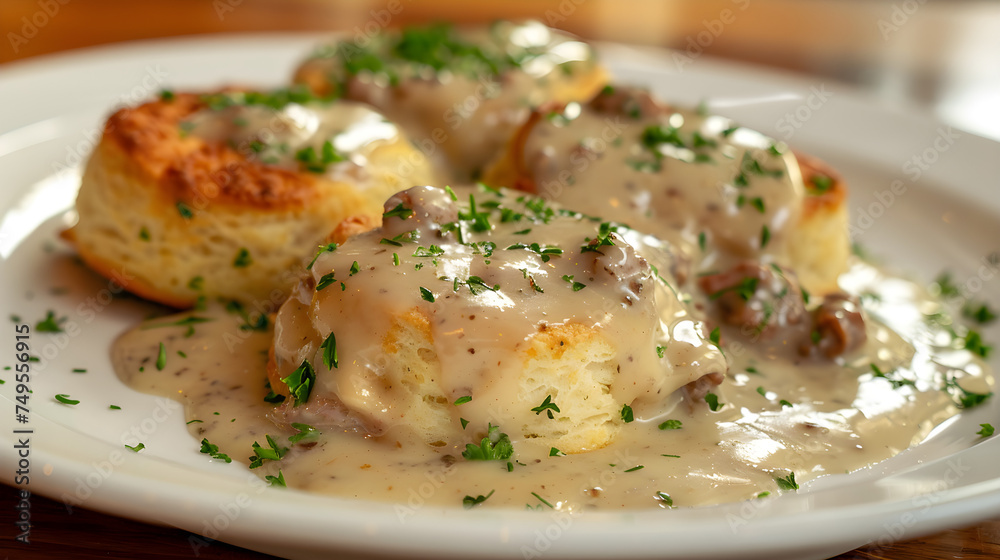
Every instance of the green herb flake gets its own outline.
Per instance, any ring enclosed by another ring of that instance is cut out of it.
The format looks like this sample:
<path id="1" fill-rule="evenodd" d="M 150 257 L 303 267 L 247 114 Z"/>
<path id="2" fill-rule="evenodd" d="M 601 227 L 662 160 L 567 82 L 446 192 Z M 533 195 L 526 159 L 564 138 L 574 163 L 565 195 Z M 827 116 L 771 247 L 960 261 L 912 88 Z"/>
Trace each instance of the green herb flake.
<path id="1" fill-rule="evenodd" d="M 339 368 L 339 361 L 336 338 L 334 332 L 331 332 L 321 345 L 320 348 L 323 349 L 323 361 L 328 369 Z"/>
<path id="2" fill-rule="evenodd" d="M 664 357 L 664 353 L 666 349 L 666 346 L 658 345 L 655 347 L 656 353 L 658 358 L 662 359 Z"/>
<path id="3" fill-rule="evenodd" d="M 420 287 L 419 289 L 421 296 L 423 300 L 431 303 L 435 303 L 435 297 L 431 291 L 424 287 Z"/>
<path id="4" fill-rule="evenodd" d="M 979 424 L 981 428 L 976 434 L 984 438 L 992 436 L 995 432 L 994 427 L 988 423 Z"/>
<path id="5" fill-rule="evenodd" d="M 63 404 L 70 405 L 77 405 L 80 401 L 69 398 L 69 394 L 55 394 L 55 400 Z"/>
<path id="6" fill-rule="evenodd" d="M 337 243 L 333 243 L 331 242 L 326 245 L 320 246 L 317 252 L 314 257 L 306 267 L 307 270 L 311 270 L 313 266 L 318 259 L 321 255 L 327 252 L 332 252 L 336 250 L 338 246 Z"/>
<path id="7" fill-rule="evenodd" d="M 121 410 L 121 407 L 117 405 L 109 405 L 109 410 Z"/>
<path id="8" fill-rule="evenodd" d="M 673 430 L 682 428 L 682 421 L 674 419 L 669 419 L 658 425 L 659 430 Z"/>
<path id="9" fill-rule="evenodd" d="M 479 495 L 476 497 L 474 497 L 467 495 L 463 498 L 463 507 L 466 509 L 470 509 L 486 501 L 490 497 L 494 494 L 495 490 L 491 490 L 488 494 L 484 495 Z"/>
<path id="10" fill-rule="evenodd" d="M 714 345 L 718 347 L 720 346 L 721 336 L 721 332 L 719 327 L 715 327 L 711 332 L 709 338 Z"/>
<path id="11" fill-rule="evenodd" d="M 233 262 L 233 266 L 237 268 L 244 268 L 249 266 L 254 262 L 247 248 L 240 248 L 237 253 L 235 257 Z"/>
<path id="12" fill-rule="evenodd" d="M 227 463 L 231 463 L 232 459 L 228 455 L 219 452 L 218 446 L 210 443 L 205 437 L 201 442 L 201 446 L 200 451 L 201 453 L 210 455 L 212 458 L 221 460 Z"/>
<path id="13" fill-rule="evenodd" d="M 294 399 L 294 406 L 298 406 L 308 401 L 312 387 L 316 379 L 316 375 L 311 363 L 307 360 L 303 360 L 303 362 L 288 376 L 280 380 L 287 385 L 290 394 Z"/>
<path id="14" fill-rule="evenodd" d="M 468 396 L 462 396 L 455 400 L 454 405 L 456 406 L 470 402 L 472 399 L 472 397 L 467 395 Z"/>
<path id="15" fill-rule="evenodd" d="M 992 322 L 997 318 L 997 314 L 985 303 L 977 305 L 968 302 L 962 309 L 963 316 L 979 324 L 987 324 Z"/>
<path id="16" fill-rule="evenodd" d="M 182 218 L 188 220 L 193 217 L 193 211 L 186 203 L 179 201 L 176 203 L 176 207 L 179 213 Z"/>
<path id="17" fill-rule="evenodd" d="M 779 488 L 784 491 L 796 491 L 800 488 L 799 484 L 795 481 L 795 477 L 794 472 L 790 472 L 786 477 L 776 477 L 775 479 L 777 483 Z"/>
<path id="18" fill-rule="evenodd" d="M 965 334 L 963 347 L 975 354 L 983 358 L 988 358 L 993 349 L 993 346 L 985 344 L 981 336 L 977 331 L 971 329 Z"/>
<path id="19" fill-rule="evenodd" d="M 162 342 L 159 343 L 158 355 L 156 360 L 155 365 L 158 371 L 162 371 L 166 365 L 166 351 L 165 344 Z"/>
<path id="20" fill-rule="evenodd" d="M 710 392 L 705 395 L 704 399 L 705 401 L 713 412 L 717 411 L 723 408 L 724 404 L 719 402 L 718 396 L 715 394 Z"/>
<path id="21" fill-rule="evenodd" d="M 276 461 L 280 460 L 288 452 L 288 448 L 278 446 L 271 435 L 265 435 L 266 441 L 269 447 L 262 447 L 256 441 L 251 445 L 255 456 L 249 457 L 250 463 L 249 468 L 254 469 L 262 466 L 265 460 Z"/>
<path id="22" fill-rule="evenodd" d="M 383 213 L 383 220 L 393 217 L 397 217 L 405 220 L 413 216 L 414 212 L 413 210 L 404 206 L 403 203 L 399 203 L 392 209 Z"/>
<path id="23" fill-rule="evenodd" d="M 277 476 L 267 475 L 265 477 L 265 481 L 267 481 L 270 486 L 287 487 L 287 485 L 282 472 L 280 468 Z"/>
<path id="24" fill-rule="evenodd" d="M 622 409 L 620 413 L 622 419 L 624 423 L 630 423 L 634 421 L 634 413 L 632 408 L 628 404 L 624 404 Z"/>
<path id="25" fill-rule="evenodd" d="M 136 446 L 131 446 L 127 444 L 124 444 L 125 447 L 137 453 L 145 448 L 145 447 L 144 443 L 139 442 Z"/>
<path id="26" fill-rule="evenodd" d="M 623 472 L 627 473 L 634 472 L 640 470 L 644 468 L 644 465 L 637 465 L 637 466 L 627 469 Z"/>
<path id="27" fill-rule="evenodd" d="M 766 224 L 762 226 L 760 241 L 760 248 L 763 249 L 767 246 L 770 240 L 771 236 L 770 231 Z"/>
<path id="28" fill-rule="evenodd" d="M 198 419 L 194 419 L 187 422 L 185 423 L 188 425 L 195 423 L 203 423 L 203 421 Z"/>
<path id="29" fill-rule="evenodd" d="M 538 406 L 531 409 L 531 411 L 536 413 L 536 415 L 540 415 L 543 411 L 546 412 L 549 419 L 554 419 L 553 412 L 561 412 L 558 406 L 551 401 L 552 397 L 551 395 L 547 395 L 542 403 Z"/>
<path id="30" fill-rule="evenodd" d="M 513 454 L 513 446 L 507 434 L 500 432 L 499 427 L 489 424 L 488 427 L 487 435 L 483 437 L 479 445 L 471 444 L 466 444 L 466 449 L 462 452 L 462 456 L 467 460 L 508 460 Z"/>
<path id="31" fill-rule="evenodd" d="M 62 324 L 68 319 L 65 317 L 57 318 L 53 310 L 48 310 L 45 318 L 36 322 L 35 329 L 38 332 L 58 333 L 63 332 Z"/>
<path id="32" fill-rule="evenodd" d="M 144 226 L 140 228 L 139 235 L 139 239 L 147 242 L 151 240 L 151 236 L 148 230 L 145 226 Z"/>
<path id="33" fill-rule="evenodd" d="M 293 444 L 297 443 L 303 440 L 314 440 L 322 433 L 313 426 L 303 423 L 291 423 L 292 428 L 296 429 L 298 433 L 289 436 L 288 441 Z"/>
<path id="34" fill-rule="evenodd" d="M 655 495 L 656 499 L 664 505 L 669 508 L 673 508 L 674 504 L 673 499 L 667 494 L 658 490 Z"/>

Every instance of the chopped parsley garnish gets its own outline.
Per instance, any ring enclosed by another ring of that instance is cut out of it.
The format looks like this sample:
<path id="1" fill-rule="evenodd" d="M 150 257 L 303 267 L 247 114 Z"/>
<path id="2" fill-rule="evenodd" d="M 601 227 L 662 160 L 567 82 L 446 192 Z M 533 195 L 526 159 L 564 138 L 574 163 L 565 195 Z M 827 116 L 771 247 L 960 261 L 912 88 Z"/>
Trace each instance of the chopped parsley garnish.
<path id="1" fill-rule="evenodd" d="M 465 283 L 474 296 L 485 291 L 496 291 L 500 289 L 498 284 L 491 287 L 485 283 L 485 282 L 480 276 L 470 276 Z M 457 283 L 461 285 L 461 282 Z"/>
<path id="2" fill-rule="evenodd" d="M 140 227 L 139 235 L 139 239 L 143 241 L 149 241 L 151 240 L 151 236 L 148 230 L 145 226 Z"/>
<path id="3" fill-rule="evenodd" d="M 57 394 L 54 398 L 59 402 L 63 404 L 70 405 L 77 405 L 80 401 L 69 398 L 69 394 Z"/>
<path id="4" fill-rule="evenodd" d="M 550 508 L 554 509 L 554 506 L 535 492 L 531 492 L 531 494 L 543 504 L 549 507 Z"/>
<path id="5" fill-rule="evenodd" d="M 262 447 L 255 441 L 252 445 L 252 449 L 255 455 L 249 458 L 251 462 L 248 468 L 253 469 L 262 466 L 264 460 L 278 461 L 288 452 L 288 448 L 278 446 L 272 436 L 267 435 L 265 436 L 268 447 Z"/>
<path id="6" fill-rule="evenodd" d="M 194 419 L 187 422 L 186 421 L 186 425 L 189 425 L 195 423 L 203 423 L 203 421 L 199 419 Z"/>
<path id="7" fill-rule="evenodd" d="M 249 252 L 246 248 L 240 248 L 237 253 L 235 257 L 233 262 L 233 266 L 239 268 L 244 268 L 252 264 L 253 260 Z"/>
<path id="8" fill-rule="evenodd" d="M 574 275 L 565 275 L 561 278 L 571 285 L 573 292 L 579 291 L 586 287 L 586 285 L 580 282 L 574 281 Z"/>
<path id="9" fill-rule="evenodd" d="M 56 333 L 63 332 L 62 324 L 68 319 L 65 317 L 57 318 L 53 310 L 48 310 L 45 318 L 36 322 L 35 329 L 38 332 L 45 332 Z"/>
<path id="10" fill-rule="evenodd" d="M 140 442 L 135 446 L 131 446 L 127 444 L 124 444 L 125 447 L 133 451 L 134 452 L 138 452 L 144 449 L 145 447 L 144 443 Z"/>
<path id="11" fill-rule="evenodd" d="M 433 303 L 435 302 L 435 297 L 431 291 L 424 287 L 420 287 L 419 289 L 422 299 L 428 302 Z"/>
<path id="12" fill-rule="evenodd" d="M 945 383 L 945 390 L 949 391 L 956 400 L 956 404 L 963 409 L 972 408 L 981 404 L 993 396 L 993 392 L 983 393 L 978 393 L 966 390 L 958 384 L 957 380 L 953 378 L 948 378 Z"/>
<path id="13" fill-rule="evenodd" d="M 709 295 L 709 300 L 715 300 L 719 298 L 723 295 L 729 292 L 736 292 L 743 301 L 749 301 L 756 293 L 760 280 L 756 277 L 744 277 L 738 284 L 721 289 Z"/>
<path id="14" fill-rule="evenodd" d="M 657 500 L 658 500 L 662 503 L 669 508 L 674 507 L 673 500 L 669 495 L 661 491 L 657 491 L 655 495 Z"/>
<path id="15" fill-rule="evenodd" d="M 637 465 L 637 466 L 627 469 L 623 472 L 629 473 L 630 472 L 634 472 L 640 470 L 644 468 L 644 465 Z"/>
<path id="16" fill-rule="evenodd" d="M 489 424 L 487 435 L 483 437 L 479 445 L 471 444 L 466 444 L 466 449 L 462 452 L 462 456 L 468 460 L 507 460 L 513 455 L 513 447 L 508 435 L 500 431 L 499 427 Z"/>
<path id="17" fill-rule="evenodd" d="M 602 222 L 599 226 L 597 238 L 592 239 L 588 239 L 586 244 L 582 245 L 580 251 L 583 252 L 594 252 L 601 253 L 598 247 L 607 246 L 613 246 L 614 242 L 610 235 L 618 229 L 609 222 Z"/>
<path id="18" fill-rule="evenodd" d="M 164 89 L 159 92 L 159 98 L 161 101 L 168 102 L 172 101 L 176 98 L 174 92 L 168 89 Z"/>
<path id="19" fill-rule="evenodd" d="M 471 401 L 473 397 L 466 395 L 468 396 L 463 396 L 458 398 L 454 403 L 455 406 L 461 405 Z"/>
<path id="20" fill-rule="evenodd" d="M 495 489 L 485 495 L 479 495 L 476 497 L 474 497 L 467 495 L 463 498 L 463 506 L 465 509 L 469 509 L 486 501 L 490 497 L 495 493 Z"/>
<path id="21" fill-rule="evenodd" d="M 721 409 L 725 405 L 722 403 L 720 403 L 717 395 L 710 392 L 705 395 L 704 399 L 705 401 L 713 412 Z"/>
<path id="22" fill-rule="evenodd" d="M 121 410 L 121 407 L 117 405 L 109 405 L 108 409 L 109 408 L 111 410 Z"/>
<path id="23" fill-rule="evenodd" d="M 904 386 L 913 386 L 915 381 L 899 376 L 895 370 L 884 372 L 874 363 L 870 363 L 870 368 L 873 373 L 873 377 L 885 379 L 890 382 L 893 388 L 897 389 Z"/>
<path id="24" fill-rule="evenodd" d="M 950 298 L 957 297 L 961 295 L 959 288 L 954 282 L 949 272 L 945 271 L 940 274 L 934 281 L 934 285 L 936 285 L 939 295 L 945 298 Z"/>
<path id="25" fill-rule="evenodd" d="M 383 213 L 383 220 L 392 217 L 398 217 L 404 220 L 409 218 L 414 214 L 413 210 L 404 206 L 403 203 L 399 203 L 392 209 Z"/>
<path id="26" fill-rule="evenodd" d="M 718 347 L 720 346 L 721 334 L 720 327 L 715 327 L 711 332 L 709 338 L 712 343 Z"/>
<path id="27" fill-rule="evenodd" d="M 561 248 L 554 246 L 543 246 L 536 243 L 527 244 L 517 243 L 507 247 L 507 250 L 525 249 L 538 254 L 543 262 L 548 262 L 551 258 L 552 255 L 560 255 L 564 252 Z"/>
<path id="28" fill-rule="evenodd" d="M 634 413 L 632 408 L 628 404 L 624 404 L 622 409 L 620 413 L 622 420 L 626 423 L 630 423 L 634 421 Z"/>
<path id="29" fill-rule="evenodd" d="M 469 421 L 463 418 L 460 418 L 460 422 L 463 430 L 466 428 L 469 423 Z"/>
<path id="30" fill-rule="evenodd" d="M 312 426 L 304 423 L 292 423 L 291 426 L 299 432 L 288 437 L 288 441 L 293 444 L 306 439 L 312 440 L 319 436 L 321 432 Z"/>
<path id="31" fill-rule="evenodd" d="M 316 261 L 323 253 L 335 251 L 338 247 L 337 243 L 330 242 L 326 245 L 318 247 L 319 249 L 314 257 L 306 267 L 307 270 L 311 270 Z"/>
<path id="32" fill-rule="evenodd" d="M 360 271 L 360 267 L 358 261 L 354 261 L 352 265 L 349 270 L 349 276 L 352 276 L 356 274 Z"/>
<path id="33" fill-rule="evenodd" d="M 768 244 L 770 240 L 771 236 L 770 231 L 766 224 L 762 226 L 760 241 L 760 247 L 761 249 L 765 248 Z"/>
<path id="34" fill-rule="evenodd" d="M 193 216 L 193 211 L 186 203 L 179 201 L 175 204 L 178 212 L 183 219 L 191 219 Z"/>
<path id="35" fill-rule="evenodd" d="M 554 447 L 551 447 L 549 452 L 549 456 L 552 457 L 559 457 L 566 456 L 566 454 L 560 450 Z"/>
<path id="36" fill-rule="evenodd" d="M 963 316 L 970 320 L 980 324 L 986 324 L 992 322 L 997 318 L 997 314 L 984 303 L 977 306 L 971 303 L 967 303 L 962 309 Z"/>
<path id="37" fill-rule="evenodd" d="M 323 144 L 318 155 L 314 146 L 309 146 L 305 148 L 298 150 L 295 155 L 295 159 L 300 162 L 303 169 L 310 172 L 319 174 L 326 172 L 328 166 L 334 163 L 345 161 L 346 158 L 335 150 L 331 141 L 327 140 Z"/>
<path id="38" fill-rule="evenodd" d="M 666 349 L 666 346 L 658 345 L 655 347 L 656 353 L 658 358 L 662 359 L 664 357 L 664 353 Z"/>
<path id="39" fill-rule="evenodd" d="M 288 376 L 280 380 L 287 385 L 290 394 L 294 399 L 294 406 L 298 406 L 308 401 L 312 387 L 315 382 L 316 376 L 314 369 L 308 360 L 303 360 L 303 362 Z"/>
<path id="40" fill-rule="evenodd" d="M 750 199 L 751 205 L 755 208 L 761 213 L 765 213 L 765 203 L 762 197 L 755 197 Z"/>
<path id="41" fill-rule="evenodd" d="M 177 321 L 147 325 L 143 326 L 141 330 L 145 330 L 171 326 L 186 326 L 192 329 L 194 324 L 212 321 L 212 319 L 198 316 L 189 316 Z"/>
<path id="42" fill-rule="evenodd" d="M 703 231 L 698 234 L 698 246 L 703 253 L 706 249 L 707 239 L 707 233 Z"/>
<path id="43" fill-rule="evenodd" d="M 981 428 L 976 434 L 984 438 L 989 437 L 993 435 L 995 431 L 993 426 L 988 423 L 983 423 L 985 424 L 980 424 Z"/>
<path id="44" fill-rule="evenodd" d="M 542 403 L 538 406 L 531 409 L 531 411 L 536 413 L 536 415 L 540 415 L 542 411 L 546 412 L 549 419 L 554 419 L 553 412 L 561 412 L 559 408 L 555 403 L 551 402 L 552 395 L 547 395 Z"/>
<path id="45" fill-rule="evenodd" d="M 232 459 L 228 455 L 219 452 L 218 446 L 210 443 L 205 437 L 201 442 L 201 446 L 200 453 L 207 454 L 216 459 L 222 460 L 227 463 L 231 463 Z"/>
<path id="46" fill-rule="evenodd" d="M 316 285 L 316 291 L 320 291 L 333 284 L 337 282 L 334 271 L 324 275 L 319 279 Z"/>
<path id="47" fill-rule="evenodd" d="M 320 348 L 323 349 L 323 361 L 328 369 L 339 368 L 339 360 L 335 333 L 331 332 L 321 345 Z"/>
<path id="48" fill-rule="evenodd" d="M 821 174 L 813 174 L 806 183 L 806 188 L 809 194 L 818 195 L 822 195 L 831 189 L 833 185 L 833 180 L 831 177 Z"/>
<path id="49" fill-rule="evenodd" d="M 798 490 L 800 488 L 798 483 L 795 481 L 795 477 L 794 472 L 790 472 L 788 476 L 784 477 L 776 477 L 775 479 L 777 483 L 779 488 L 784 491 L 794 490 Z"/>
<path id="50" fill-rule="evenodd" d="M 682 428 L 682 421 L 674 419 L 669 419 L 658 425 L 659 430 L 673 430 Z"/>
<path id="51" fill-rule="evenodd" d="M 266 313 L 259 313 L 255 319 L 251 319 L 251 314 L 241 302 L 235 300 L 231 300 L 226 304 L 225 308 L 227 312 L 235 314 L 241 317 L 244 322 L 239 328 L 244 331 L 266 331 L 269 323 Z"/>
<path id="52" fill-rule="evenodd" d="M 269 482 L 269 486 L 287 487 L 286 481 L 283 476 L 283 472 L 279 469 L 277 476 L 267 475 L 265 477 L 265 481 Z"/>
<path id="53" fill-rule="evenodd" d="M 158 355 L 156 360 L 155 365 L 158 371 L 162 371 L 166 365 L 166 351 L 165 344 L 162 342 L 159 343 Z"/>
<path id="54" fill-rule="evenodd" d="M 988 358 L 993 349 L 993 346 L 985 344 L 980 335 L 976 330 L 969 329 L 964 338 L 964 348 L 983 358 Z"/>
<path id="55" fill-rule="evenodd" d="M 418 232 L 415 230 L 411 230 L 399 234 L 390 239 L 388 238 L 382 238 L 380 241 L 381 244 L 389 245 L 397 247 L 401 247 L 404 242 L 413 242 L 417 237 Z"/>
<path id="56" fill-rule="evenodd" d="M 762 386 L 758 386 L 756 390 L 760 395 L 765 397 L 766 399 L 767 397 L 767 392 Z"/>

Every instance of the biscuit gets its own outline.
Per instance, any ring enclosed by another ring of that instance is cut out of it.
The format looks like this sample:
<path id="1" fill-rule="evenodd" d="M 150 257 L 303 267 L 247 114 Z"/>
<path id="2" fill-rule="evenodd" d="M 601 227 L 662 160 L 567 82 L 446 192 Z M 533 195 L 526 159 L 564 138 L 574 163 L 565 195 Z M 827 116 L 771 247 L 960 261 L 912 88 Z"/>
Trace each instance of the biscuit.
<path id="1" fill-rule="evenodd" d="M 566 33 L 549 28 L 538 22 L 513 23 L 500 21 L 488 27 L 455 28 L 444 23 L 386 31 L 370 39 L 362 48 L 349 39 L 323 47 L 297 69 L 294 80 L 320 95 L 336 94 L 372 105 L 406 128 L 421 149 L 455 172 L 452 179 L 462 182 L 478 175 L 484 165 L 492 159 L 515 128 L 526 118 L 531 107 L 550 100 L 565 102 L 590 98 L 607 80 L 607 73 L 597 62 L 592 47 Z"/>
<path id="2" fill-rule="evenodd" d="M 795 270 L 806 289 L 824 294 L 836 289 L 838 275 L 846 269 L 849 250 L 845 181 L 833 170 L 815 158 L 790 152 L 784 145 L 725 119 L 665 105 L 641 89 L 609 86 L 588 103 L 541 106 L 510 139 L 505 150 L 485 172 L 487 183 L 512 187 L 555 200 L 572 209 L 614 220 L 673 242 L 700 273 L 722 270 L 746 260 L 770 261 Z"/>
<path id="3" fill-rule="evenodd" d="M 625 422 L 624 407 L 635 407 L 635 418 L 661 415 L 670 394 L 691 382 L 726 371 L 725 360 L 669 284 L 675 281 L 663 263 L 662 246 L 642 245 L 632 233 L 514 191 L 466 187 L 449 190 L 421 186 L 394 195 L 384 206 L 387 217 L 380 228 L 355 235 L 330 251 L 324 251 L 277 315 L 269 368 L 270 386 L 288 398 L 270 414 L 278 423 L 304 422 L 319 428 L 350 430 L 375 438 L 399 429 L 411 430 L 431 446 L 461 446 L 480 439 L 489 426 L 499 426 L 515 443 L 528 442 L 547 453 L 554 447 L 565 453 L 582 453 L 612 444 Z M 672 326 L 684 324 L 684 340 L 671 340 Z M 305 396 L 302 382 L 309 379 Z"/>
<path id="4" fill-rule="evenodd" d="M 205 95 L 186 93 L 170 94 L 136 107 L 119 110 L 108 119 L 102 138 L 87 163 L 76 205 L 79 221 L 64 233 L 88 265 L 141 297 L 179 308 L 191 307 L 202 298 L 221 298 L 280 303 L 296 280 L 303 262 L 307 262 L 333 224 L 355 214 L 376 225 L 381 215 L 381 202 L 395 191 L 435 180 L 429 161 L 380 115 L 353 102 L 322 103 L 302 94 L 230 92 Z M 278 162 L 277 147 L 289 140 L 308 144 L 301 127 L 331 124 L 331 137 L 341 123 L 346 131 L 381 126 L 371 141 L 335 153 L 324 163 L 321 145 L 309 153 L 306 147 Z"/>

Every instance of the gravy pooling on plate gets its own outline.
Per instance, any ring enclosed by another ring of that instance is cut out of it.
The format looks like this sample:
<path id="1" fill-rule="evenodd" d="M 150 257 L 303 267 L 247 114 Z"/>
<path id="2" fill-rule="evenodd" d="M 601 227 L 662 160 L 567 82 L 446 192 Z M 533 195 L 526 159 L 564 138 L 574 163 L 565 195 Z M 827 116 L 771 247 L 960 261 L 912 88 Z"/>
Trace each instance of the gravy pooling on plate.
<path id="1" fill-rule="evenodd" d="M 523 421 L 558 424 L 569 395 L 518 404 L 523 410 L 509 410 L 519 394 L 487 389 L 469 357 L 452 362 L 459 370 L 444 378 L 441 407 L 451 422 L 438 441 L 428 441 L 420 415 L 391 418 L 401 405 L 379 381 L 406 382 L 372 366 L 384 340 L 368 340 L 369 357 L 343 343 L 360 344 L 373 321 L 349 305 L 351 290 L 403 289 L 402 301 L 424 302 L 432 310 L 442 297 L 468 292 L 469 272 L 478 272 L 484 288 L 454 309 L 481 304 L 476 313 L 518 313 L 535 326 L 545 308 L 518 311 L 510 305 L 535 298 L 534 286 L 574 294 L 572 282 L 555 277 L 564 272 L 585 273 L 577 259 L 596 255 L 547 252 L 502 245 L 519 231 L 513 223 L 502 229 L 489 258 L 476 234 L 449 248 L 463 227 L 502 220 L 504 208 L 517 209 L 516 193 L 467 192 L 456 202 L 439 189 L 419 188 L 398 195 L 387 203 L 387 230 L 373 232 L 353 250 L 350 241 L 332 251 L 322 251 L 295 295 L 278 314 L 276 336 L 238 313 L 212 311 L 151 320 L 121 337 L 113 349 L 116 372 L 133 387 L 185 401 L 193 436 L 236 460 L 249 462 L 260 475 L 280 476 L 288 486 L 334 495 L 406 503 L 459 504 L 488 494 L 485 505 L 520 507 L 547 502 L 560 509 L 692 506 L 763 497 L 819 476 L 852 471 L 891 456 L 923 439 L 937 423 L 956 413 L 963 394 L 989 394 L 993 382 L 986 365 L 971 353 L 942 343 L 939 328 L 905 319 L 935 304 L 920 288 L 858 263 L 842 282 L 856 294 L 873 293 L 862 338 L 828 353 L 820 342 L 838 334 L 829 331 L 804 346 L 796 327 L 776 322 L 750 335 L 725 325 L 708 337 L 720 342 L 727 366 L 724 381 L 710 375 L 722 361 L 713 346 L 692 330 L 703 358 L 702 377 L 676 392 L 617 394 L 634 408 L 617 410 L 616 430 L 606 443 L 567 454 L 552 444 L 552 437 L 521 431 Z M 719 305 L 704 290 L 665 286 L 675 280 L 666 261 L 666 283 L 653 278 L 652 269 L 635 262 L 642 282 L 669 303 L 658 308 L 660 322 Z M 684 354 L 682 336 L 661 340 L 624 329 L 627 340 L 609 339 L 633 352 L 670 361 Z M 600 237 L 600 223 L 552 211 L 553 227 L 576 239 L 587 227 Z M 642 247 L 642 236 L 622 230 L 612 247 L 651 259 L 660 248 Z M 432 339 L 439 354 L 466 352 L 469 345 L 445 326 L 444 335 Z M 288 383 L 283 405 L 267 389 L 268 348 L 273 344 L 277 371 L 270 381 Z M 588 317 L 602 332 L 603 314 L 569 304 L 562 312 L 564 322 Z M 589 285 L 577 293 L 611 289 L 612 315 L 644 305 L 618 302 L 622 287 Z M 316 377 L 307 397 L 291 369 L 310 359 Z M 363 265 L 400 269 L 400 285 L 377 275 L 355 278 Z M 321 344 L 329 332 L 338 331 L 337 368 L 326 365 Z M 417 262 L 433 240 L 441 242 L 441 261 L 415 269 Z M 500 332 L 525 337 L 524 327 L 505 327 L 503 318 L 483 343 L 497 346 Z M 308 409 L 313 398 L 342 396 L 345 402 Z M 819 323 L 817 309 L 828 302 L 813 301 L 804 322 Z M 439 271 L 450 270 L 467 283 L 459 288 Z M 166 358 L 162 371 L 154 367 L 162 344 Z M 544 229 L 545 224 L 525 219 L 523 229 Z M 488 456 L 496 454 L 498 460 L 479 460 L 469 446 Z M 477 211 L 464 201 L 469 193 L 477 197 Z M 395 314 L 369 310 L 381 322 Z M 504 398 L 509 408 L 482 406 Z M 419 288 L 433 285 L 431 303 Z M 458 226 L 442 234 L 439 225 L 457 222 Z M 399 216 L 413 209 L 413 226 Z M 508 283 L 526 289 L 509 294 Z M 327 300 L 344 298 L 343 309 Z M 748 343 L 759 334 L 764 344 Z M 353 312 L 337 320 L 340 309 Z"/>

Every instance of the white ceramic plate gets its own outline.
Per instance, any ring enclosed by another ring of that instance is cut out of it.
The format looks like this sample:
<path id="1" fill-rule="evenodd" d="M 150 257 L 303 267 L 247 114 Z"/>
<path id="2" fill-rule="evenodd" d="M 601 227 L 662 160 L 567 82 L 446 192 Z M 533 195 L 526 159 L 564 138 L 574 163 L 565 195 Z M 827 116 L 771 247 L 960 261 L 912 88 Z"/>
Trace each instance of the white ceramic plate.
<path id="1" fill-rule="evenodd" d="M 149 42 L 101 48 L 0 67 L 0 279 L 3 322 L 13 313 L 32 325 L 50 309 L 68 317 L 65 334 L 32 333 L 32 352 L 43 360 L 33 364 L 29 422 L 16 423 L 14 371 L 1 371 L 0 473 L 9 484 L 17 467 L 15 429 L 30 429 L 30 490 L 67 503 L 185 529 L 256 550 L 294 558 L 411 556 L 445 558 L 822 558 L 871 542 L 883 544 L 972 523 L 1000 512 L 999 438 L 979 439 L 978 423 L 1000 424 L 997 399 L 948 423 L 923 444 L 871 469 L 819 479 L 791 496 L 707 508 L 660 511 L 590 512 L 568 517 L 538 512 L 402 506 L 326 498 L 289 490 L 265 488 L 244 466 L 209 461 L 187 432 L 179 405 L 127 389 L 109 367 L 108 347 L 115 336 L 150 312 L 147 304 L 128 298 L 109 301 L 115 287 L 79 266 L 55 235 L 71 216 L 79 164 L 96 141 L 102 121 L 114 106 L 151 96 L 161 88 L 207 88 L 234 82 L 266 86 L 280 85 L 318 37 L 298 35 L 256 35 Z M 708 98 L 713 109 L 830 161 L 844 172 L 852 185 L 856 238 L 899 268 L 927 281 L 946 267 L 981 298 L 1000 304 L 1000 274 L 981 259 L 1000 246 L 1000 197 L 996 196 L 1000 165 L 1000 145 L 947 127 L 918 113 L 889 109 L 836 86 L 703 59 L 681 59 L 666 52 L 606 45 L 603 56 L 620 80 L 647 84 L 667 99 L 691 105 Z M 14 365 L 14 328 L 4 328 L 0 366 Z M 81 401 L 74 407 L 55 402 L 57 392 Z M 137 455 L 123 447 L 141 440 L 147 448 Z M 193 552 L 205 543 L 192 537 Z"/>

